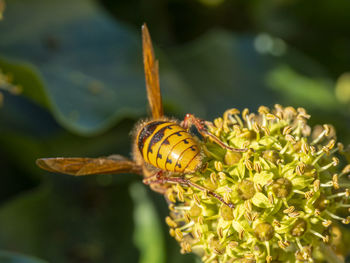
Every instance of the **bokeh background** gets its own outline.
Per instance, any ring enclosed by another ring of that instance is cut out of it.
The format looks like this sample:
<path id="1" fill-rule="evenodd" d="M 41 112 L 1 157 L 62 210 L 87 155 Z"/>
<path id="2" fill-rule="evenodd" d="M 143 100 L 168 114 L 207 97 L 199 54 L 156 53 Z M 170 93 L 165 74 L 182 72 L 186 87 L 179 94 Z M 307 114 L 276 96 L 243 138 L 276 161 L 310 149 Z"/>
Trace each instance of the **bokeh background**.
<path id="1" fill-rule="evenodd" d="M 222 0 L 0 0 L 0 51 L 0 262 L 65 262 L 69 263 L 112 262 L 170 263 L 199 261 L 192 255 L 180 255 L 177 243 L 170 238 L 164 220 L 167 213 L 167 206 L 162 196 L 151 192 L 136 175 L 74 177 L 48 173 L 35 167 L 35 159 L 43 157 L 72 156 L 96 157 L 119 153 L 130 157 L 131 141 L 130 132 L 138 119 L 148 115 L 142 63 L 140 29 L 143 22 L 147 22 L 160 63 L 160 76 L 166 114 L 181 119 L 187 111 L 210 120 L 222 114 L 225 109 L 235 107 L 241 110 L 246 107 L 254 111 L 261 105 L 272 106 L 276 103 L 306 108 L 312 116 L 310 124 L 331 123 L 337 128 L 338 139 L 346 145 L 350 143 L 350 0 L 268 0 L 264 1 Z"/>

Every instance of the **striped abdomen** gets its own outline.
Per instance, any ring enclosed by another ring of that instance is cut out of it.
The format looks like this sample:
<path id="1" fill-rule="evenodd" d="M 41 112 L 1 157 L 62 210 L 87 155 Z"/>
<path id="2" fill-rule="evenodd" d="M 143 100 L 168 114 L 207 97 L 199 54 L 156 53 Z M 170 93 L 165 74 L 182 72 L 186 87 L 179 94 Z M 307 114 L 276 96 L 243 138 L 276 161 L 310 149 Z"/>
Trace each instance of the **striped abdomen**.
<path id="1" fill-rule="evenodd" d="M 196 171 L 196 170 L 201 162 L 199 147 L 191 135 L 183 128 L 174 122 L 164 121 L 150 121 L 140 130 L 137 136 L 137 140 L 138 148 L 144 160 L 148 163 L 162 170 L 174 172 L 183 172 L 188 173 Z"/>

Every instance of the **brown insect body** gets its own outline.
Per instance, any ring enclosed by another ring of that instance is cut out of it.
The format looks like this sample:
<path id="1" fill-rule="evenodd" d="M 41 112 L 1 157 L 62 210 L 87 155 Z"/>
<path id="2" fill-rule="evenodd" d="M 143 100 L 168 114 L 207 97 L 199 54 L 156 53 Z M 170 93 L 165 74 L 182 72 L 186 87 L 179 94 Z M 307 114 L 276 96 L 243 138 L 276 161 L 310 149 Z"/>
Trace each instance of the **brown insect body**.
<path id="1" fill-rule="evenodd" d="M 233 204 L 225 202 L 222 197 L 211 191 L 186 179 L 182 174 L 191 174 L 198 170 L 202 164 L 200 147 L 195 139 L 188 131 L 193 124 L 204 137 L 208 137 L 226 149 L 234 151 L 245 151 L 248 149 L 237 149 L 226 145 L 215 136 L 209 133 L 205 127 L 207 123 L 197 118 L 190 114 L 187 114 L 183 122 L 180 123 L 174 120 L 169 119 L 163 116 L 163 109 L 159 83 L 159 77 L 158 62 L 155 58 L 151 40 L 147 27 L 143 24 L 142 31 L 143 56 L 147 95 L 152 114 L 152 119 L 142 122 L 136 126 L 133 147 L 133 161 L 118 155 L 114 155 L 109 157 L 89 158 L 78 157 L 74 158 L 42 158 L 37 160 L 37 165 L 41 168 L 49 171 L 79 176 L 82 175 L 103 174 L 135 173 L 145 176 L 143 182 L 150 185 L 154 191 L 165 193 L 167 189 L 167 183 L 178 183 L 194 187 L 206 192 L 232 208 Z"/>

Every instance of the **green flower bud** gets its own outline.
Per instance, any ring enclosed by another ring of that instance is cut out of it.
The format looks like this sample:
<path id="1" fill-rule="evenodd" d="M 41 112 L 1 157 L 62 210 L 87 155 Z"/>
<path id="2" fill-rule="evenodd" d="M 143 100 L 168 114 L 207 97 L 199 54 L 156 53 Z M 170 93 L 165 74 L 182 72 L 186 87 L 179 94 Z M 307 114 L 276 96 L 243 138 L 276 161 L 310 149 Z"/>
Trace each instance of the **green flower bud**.
<path id="1" fill-rule="evenodd" d="M 274 228 L 268 223 L 264 222 L 257 225 L 254 230 L 255 235 L 258 239 L 260 241 L 268 241 L 272 239 L 274 235 Z"/>
<path id="2" fill-rule="evenodd" d="M 251 199 L 255 194 L 254 182 L 253 182 L 249 180 L 244 180 L 238 184 L 237 189 L 238 194 L 241 199 L 246 200 Z"/>
<path id="3" fill-rule="evenodd" d="M 220 211 L 221 217 L 226 221 L 232 221 L 234 219 L 233 214 L 233 209 L 229 207 L 226 205 L 222 205 Z"/>
<path id="4" fill-rule="evenodd" d="M 196 217 L 200 217 L 198 216 L 202 215 L 202 208 L 198 206 L 195 204 L 194 203 L 190 210 L 190 216 L 194 218 Z"/>
<path id="5" fill-rule="evenodd" d="M 293 226 L 290 232 L 292 236 L 296 237 L 300 237 L 301 236 L 306 232 L 307 228 L 307 222 L 303 219 L 299 218 L 293 225 Z"/>
<path id="6" fill-rule="evenodd" d="M 278 159 L 280 159 L 278 152 L 273 150 L 267 150 L 263 152 L 263 158 L 273 163 L 276 163 Z"/>
<path id="7" fill-rule="evenodd" d="M 272 190 L 276 196 L 276 197 L 281 198 L 287 197 L 290 193 L 292 189 L 292 183 L 286 178 L 278 178 L 272 185 Z"/>
<path id="8" fill-rule="evenodd" d="M 324 194 L 321 194 L 314 203 L 314 207 L 320 211 L 324 211 L 326 209 L 329 202 L 326 198 Z"/>

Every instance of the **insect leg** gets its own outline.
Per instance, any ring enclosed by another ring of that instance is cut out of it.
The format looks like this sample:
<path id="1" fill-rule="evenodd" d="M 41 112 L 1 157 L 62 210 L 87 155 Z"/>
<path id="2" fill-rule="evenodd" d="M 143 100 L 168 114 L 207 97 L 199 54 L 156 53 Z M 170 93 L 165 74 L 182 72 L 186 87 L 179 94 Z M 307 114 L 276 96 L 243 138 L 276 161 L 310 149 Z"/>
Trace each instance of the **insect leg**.
<path id="1" fill-rule="evenodd" d="M 153 175 L 143 179 L 143 183 L 147 185 L 148 185 L 159 180 L 162 180 L 164 176 L 164 171 L 160 170 Z"/>
<path id="2" fill-rule="evenodd" d="M 211 138 L 212 140 L 222 147 L 232 151 L 239 152 L 245 152 L 249 150 L 246 148 L 242 148 L 242 149 L 231 147 L 226 144 L 223 142 L 217 137 L 209 132 L 206 128 L 206 123 L 205 121 L 195 117 L 193 114 L 186 114 L 184 120 L 181 124 L 185 129 L 189 129 L 193 124 L 202 136 Z"/>
<path id="3" fill-rule="evenodd" d="M 189 180 L 183 177 L 171 177 L 165 176 L 161 173 L 160 175 L 158 171 L 158 173 L 147 179 L 156 178 L 155 180 L 147 180 L 147 183 L 144 181 L 145 184 L 158 184 L 173 183 L 177 183 L 193 187 L 202 191 L 206 192 L 207 194 L 212 196 L 218 200 L 231 208 L 232 208 L 236 207 L 232 203 L 224 201 L 224 200 L 221 196 L 210 190 L 204 187 L 192 182 Z"/>
<path id="4" fill-rule="evenodd" d="M 160 183 L 156 183 L 158 180 L 162 181 L 162 177 L 165 177 L 164 173 L 165 172 L 161 170 L 155 173 L 155 174 L 143 179 L 143 183 L 150 186 L 151 189 L 156 192 L 164 195 L 166 192 L 167 188 L 163 185 Z"/>

